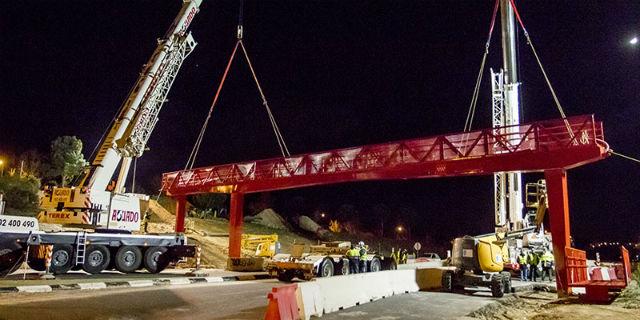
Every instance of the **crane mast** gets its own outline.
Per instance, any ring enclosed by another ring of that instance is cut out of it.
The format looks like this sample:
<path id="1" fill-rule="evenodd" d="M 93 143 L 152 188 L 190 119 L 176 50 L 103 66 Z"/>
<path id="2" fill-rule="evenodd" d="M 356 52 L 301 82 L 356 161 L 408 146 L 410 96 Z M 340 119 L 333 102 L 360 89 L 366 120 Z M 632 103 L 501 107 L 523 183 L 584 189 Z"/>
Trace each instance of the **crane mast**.
<path id="1" fill-rule="evenodd" d="M 493 127 L 513 126 L 505 130 L 512 130 L 513 144 L 518 144 L 517 126 L 520 122 L 519 81 L 517 71 L 518 66 L 516 46 L 516 28 L 513 8 L 509 0 L 500 0 L 501 14 L 502 43 L 503 59 L 503 67 L 498 73 L 491 70 L 492 80 Z M 504 231 L 522 228 L 522 213 L 523 209 L 522 194 L 522 181 L 520 172 L 503 172 L 494 174 L 495 216 L 496 231 Z"/>
<path id="2" fill-rule="evenodd" d="M 158 114 L 163 104 L 182 63 L 197 44 L 191 35 L 186 31 L 192 20 L 199 10 L 200 0 L 184 0 L 183 5 L 180 12 L 163 38 L 158 41 L 158 45 L 148 63 L 144 65 L 141 73 L 136 83 L 121 108 L 113 124 L 104 138 L 96 155 L 91 164 L 92 168 L 81 183 L 80 188 L 88 181 L 87 185 L 90 190 L 105 191 L 120 163 L 120 169 L 116 182 L 115 192 L 124 192 L 124 187 L 132 159 L 143 154 L 147 142 L 158 120 Z"/>

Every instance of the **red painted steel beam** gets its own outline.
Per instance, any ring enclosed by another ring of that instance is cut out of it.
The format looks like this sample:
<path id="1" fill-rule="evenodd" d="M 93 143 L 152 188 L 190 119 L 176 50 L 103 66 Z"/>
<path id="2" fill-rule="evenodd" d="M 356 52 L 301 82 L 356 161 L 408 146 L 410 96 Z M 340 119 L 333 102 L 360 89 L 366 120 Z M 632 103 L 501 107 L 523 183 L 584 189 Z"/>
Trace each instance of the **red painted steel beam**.
<path id="1" fill-rule="evenodd" d="M 565 255 L 565 247 L 571 247 L 570 236 L 570 227 L 567 178 L 566 171 L 562 169 L 545 170 L 545 177 L 547 189 L 549 209 L 550 227 L 552 235 L 553 250 L 556 272 L 556 276 L 557 292 L 559 297 L 565 297 L 571 294 L 571 290 L 569 286 L 569 269 L 566 264 Z"/>
<path id="2" fill-rule="evenodd" d="M 569 169 L 606 158 L 608 150 L 603 139 L 602 125 L 590 115 L 566 118 L 573 132 L 568 132 L 565 122 L 559 119 L 507 127 L 481 130 L 467 133 L 447 135 L 351 148 L 280 158 L 200 168 L 184 171 L 163 174 L 163 189 L 171 196 L 215 192 L 229 192 L 234 191 L 246 193 L 269 191 L 355 181 L 395 179 L 411 179 L 492 174 L 496 172 L 515 171 L 530 172 L 560 168 Z"/>
<path id="3" fill-rule="evenodd" d="M 186 196 L 177 196 L 176 198 L 175 196 L 176 202 L 176 218 L 175 231 L 179 233 L 183 233 L 185 230 L 185 225 L 184 227 L 185 222 L 186 212 Z"/>
<path id="4" fill-rule="evenodd" d="M 229 232 L 229 258 L 241 258 L 241 243 L 243 223 L 244 194 L 239 192 L 231 192 L 230 207 Z"/>

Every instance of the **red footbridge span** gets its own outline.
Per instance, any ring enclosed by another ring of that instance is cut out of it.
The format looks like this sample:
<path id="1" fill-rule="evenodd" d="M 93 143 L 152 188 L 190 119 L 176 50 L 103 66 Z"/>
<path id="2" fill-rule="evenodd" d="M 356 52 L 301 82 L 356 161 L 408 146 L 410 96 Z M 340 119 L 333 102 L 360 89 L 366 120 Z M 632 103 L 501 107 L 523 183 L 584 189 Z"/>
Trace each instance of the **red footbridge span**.
<path id="1" fill-rule="evenodd" d="M 460 133 L 340 149 L 292 156 L 231 164 L 217 165 L 163 174 L 162 188 L 170 196 L 177 200 L 176 215 L 176 232 L 183 232 L 186 207 L 186 195 L 220 192 L 231 193 L 229 240 L 229 257 L 240 257 L 244 194 L 367 180 L 391 180 L 483 175 L 509 171 L 532 172 L 544 172 L 547 184 L 550 222 L 556 265 L 558 293 L 567 292 L 568 274 L 564 261 L 565 247 L 570 246 L 570 236 L 567 179 L 566 170 L 607 158 L 609 151 L 608 144 L 604 141 L 602 121 L 596 121 L 592 114 Z"/>

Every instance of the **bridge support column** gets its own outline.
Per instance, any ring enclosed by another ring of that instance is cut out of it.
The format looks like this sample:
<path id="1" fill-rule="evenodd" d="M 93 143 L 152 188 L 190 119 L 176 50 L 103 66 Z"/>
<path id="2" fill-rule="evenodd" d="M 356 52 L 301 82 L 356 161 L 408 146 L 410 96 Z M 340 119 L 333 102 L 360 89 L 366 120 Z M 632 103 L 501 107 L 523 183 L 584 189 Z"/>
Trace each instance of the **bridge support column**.
<path id="1" fill-rule="evenodd" d="M 241 257 L 241 243 L 243 224 L 243 213 L 244 197 L 244 193 L 236 192 L 232 192 L 230 201 L 229 228 L 229 258 L 237 258 Z"/>
<path id="2" fill-rule="evenodd" d="M 548 198 L 550 227 L 552 235 L 553 250 L 556 272 L 556 281 L 558 297 L 566 297 L 572 292 L 568 285 L 569 274 L 565 264 L 565 246 L 571 246 L 570 237 L 570 225 L 569 214 L 568 191 L 566 171 L 562 169 L 545 170 L 545 177 L 546 181 Z"/>
<path id="3" fill-rule="evenodd" d="M 186 196 L 177 196 L 176 198 L 175 196 L 176 204 L 176 215 L 175 232 L 179 233 L 183 233 L 185 230 L 185 226 L 184 228 L 185 223 L 186 211 Z"/>

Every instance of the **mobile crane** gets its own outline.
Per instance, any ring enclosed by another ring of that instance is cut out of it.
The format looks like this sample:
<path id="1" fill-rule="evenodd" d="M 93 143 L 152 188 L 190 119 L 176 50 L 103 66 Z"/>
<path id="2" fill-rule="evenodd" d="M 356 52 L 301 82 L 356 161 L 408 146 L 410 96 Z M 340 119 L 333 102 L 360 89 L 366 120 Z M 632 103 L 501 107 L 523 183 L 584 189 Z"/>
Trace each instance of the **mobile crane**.
<path id="1" fill-rule="evenodd" d="M 161 272 L 170 263 L 194 254 L 194 247 L 187 245 L 185 234 L 169 234 L 161 235 L 139 234 L 143 213 L 142 209 L 149 196 L 125 192 L 125 184 L 132 160 L 143 155 L 148 140 L 158 120 L 159 112 L 183 62 L 197 44 L 187 29 L 198 12 L 202 0 L 184 0 L 181 10 L 157 46 L 149 61 L 144 65 L 139 77 L 100 143 L 100 147 L 92 160 L 91 165 L 78 182 L 69 187 L 55 187 L 44 190 L 40 200 L 40 212 L 37 219 L 24 217 L 0 216 L 0 277 L 9 274 L 18 268 L 25 257 L 29 266 L 42 272 L 45 268 L 44 245 L 54 245 L 50 270 L 55 274 L 64 273 L 73 268 L 81 268 L 90 273 L 98 273 L 111 266 L 122 272 L 132 272 L 144 266 L 151 273 Z M 53 232 L 40 230 L 38 222 L 80 227 L 72 231 Z M 111 181 L 119 165 L 119 170 L 114 187 Z"/>

